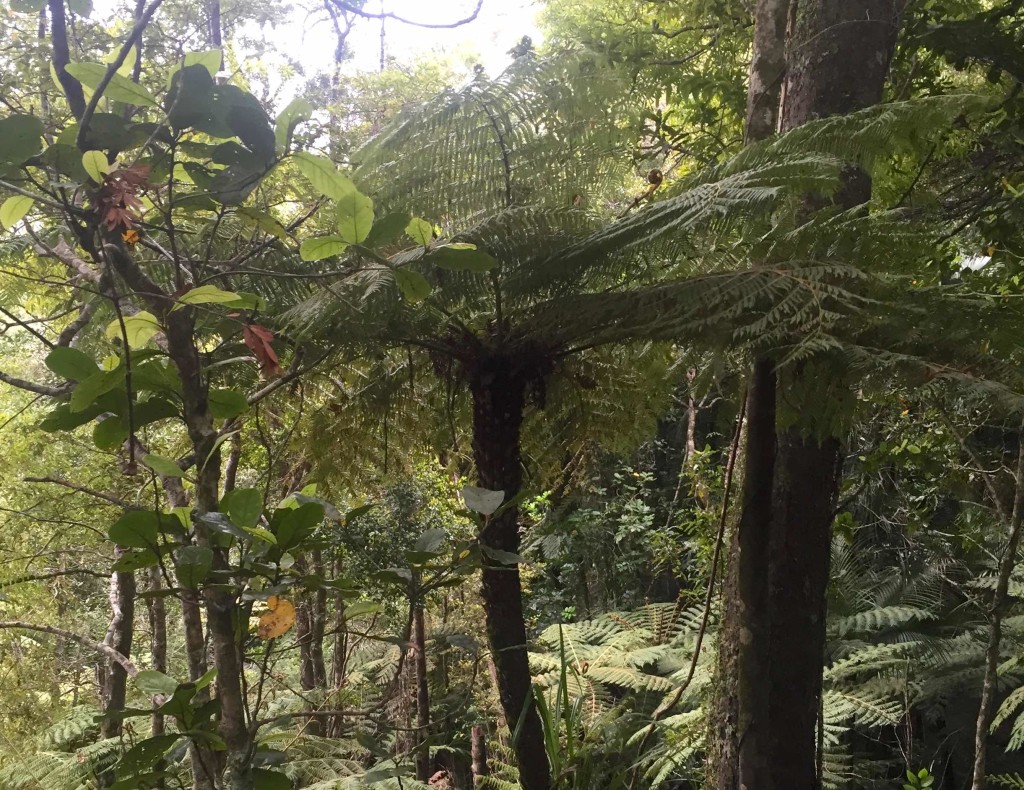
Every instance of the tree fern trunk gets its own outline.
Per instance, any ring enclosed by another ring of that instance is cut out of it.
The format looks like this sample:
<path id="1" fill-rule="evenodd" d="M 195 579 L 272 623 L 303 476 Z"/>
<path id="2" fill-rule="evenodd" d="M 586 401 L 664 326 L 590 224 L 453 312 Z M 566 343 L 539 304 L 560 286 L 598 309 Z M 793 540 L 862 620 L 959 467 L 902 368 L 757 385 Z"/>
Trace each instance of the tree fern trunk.
<path id="1" fill-rule="evenodd" d="M 512 742 L 523 790 L 549 790 L 551 782 L 540 717 L 532 701 L 532 682 L 528 662 L 521 584 L 518 564 L 486 556 L 487 549 L 515 554 L 519 549 L 518 509 L 512 505 L 487 522 L 480 535 L 480 542 L 485 552 L 482 580 L 482 591 L 488 639 L 495 667 L 499 697 L 509 728 L 517 735 Z M 513 360 L 493 356 L 478 362 L 470 381 L 473 400 L 473 449 L 479 484 L 486 489 L 504 491 L 506 503 L 519 493 L 522 480 L 520 434 L 527 378 L 515 369 Z"/>

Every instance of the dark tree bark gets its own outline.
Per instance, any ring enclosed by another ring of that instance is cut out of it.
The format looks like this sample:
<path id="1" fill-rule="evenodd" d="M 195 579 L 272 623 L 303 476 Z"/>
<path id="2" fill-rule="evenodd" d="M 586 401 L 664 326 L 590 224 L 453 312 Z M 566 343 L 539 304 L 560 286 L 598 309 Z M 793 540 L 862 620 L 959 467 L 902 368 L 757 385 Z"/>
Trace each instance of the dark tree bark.
<path id="1" fill-rule="evenodd" d="M 819 788 L 816 733 L 820 701 L 825 630 L 825 596 L 828 579 L 832 521 L 841 475 L 841 442 L 837 436 L 813 436 L 805 423 L 777 429 L 776 401 L 784 400 L 800 415 L 800 402 L 810 408 L 833 395 L 846 376 L 841 367 L 812 373 L 802 368 L 776 372 L 774 360 L 764 357 L 755 363 L 749 395 L 743 509 L 735 537 L 722 636 L 720 688 L 712 754 L 714 786 L 722 790 L 779 790 Z M 780 108 L 779 86 L 783 85 L 778 125 L 785 132 L 816 118 L 855 111 L 880 102 L 898 27 L 898 0 L 760 0 L 756 11 L 755 46 L 747 114 L 747 141 L 757 140 L 774 130 L 771 108 Z M 869 199 L 871 183 L 864 173 L 850 169 L 836 200 L 845 209 Z"/>
<path id="2" fill-rule="evenodd" d="M 841 480 L 841 436 L 814 436 L 809 426 L 798 423 L 779 434 L 773 501 L 770 580 L 771 636 L 769 643 L 772 788 L 820 787 L 816 733 L 821 696 L 827 589 L 833 519 Z M 783 132 L 814 119 L 853 112 L 876 104 L 881 100 L 898 31 L 902 0 L 800 0 L 792 17 L 789 59 L 781 118 Z M 842 387 L 847 374 L 838 362 L 829 367 L 825 382 L 820 366 L 808 371 L 799 367 L 780 374 L 780 396 L 814 408 L 818 402 L 835 397 L 835 387 Z M 871 199 L 871 181 L 865 172 L 853 168 L 846 173 L 836 201 L 840 208 L 849 209 Z"/>
<path id="3" fill-rule="evenodd" d="M 86 103 L 82 86 L 79 81 L 66 72 L 66 67 L 71 61 L 67 32 L 67 27 L 64 0 L 48 0 L 51 24 L 51 44 L 52 48 L 51 61 L 58 80 L 67 99 L 70 108 L 75 118 L 80 119 L 84 115 L 86 108 Z"/>
<path id="4" fill-rule="evenodd" d="M 167 668 L 167 631 L 165 599 L 157 594 L 147 599 L 147 607 L 150 630 L 150 652 L 153 669 L 166 674 Z M 159 568 L 151 567 L 148 573 L 150 591 L 156 592 L 163 587 Z M 165 730 L 164 715 L 155 711 L 152 715 L 152 732 L 153 736 L 163 734 Z"/>
<path id="5" fill-rule="evenodd" d="M 509 729 L 519 728 L 518 738 L 511 744 L 520 773 L 520 781 L 524 790 L 547 790 L 552 786 L 540 718 L 532 699 L 532 679 L 529 669 L 519 564 L 502 562 L 486 555 L 487 548 L 517 554 L 520 543 L 517 507 L 511 506 L 489 519 L 479 535 L 485 553 L 482 574 L 482 591 L 488 639 L 494 665 L 499 697 Z M 520 437 L 527 380 L 517 360 L 496 356 L 477 361 L 470 378 L 473 406 L 473 450 L 479 485 L 486 489 L 503 491 L 506 503 L 518 495 L 522 481 Z"/>
<path id="6" fill-rule="evenodd" d="M 415 667 L 415 676 L 417 692 L 417 732 L 419 747 L 416 756 L 416 776 L 419 781 L 427 782 L 431 775 L 431 765 L 429 747 L 425 742 L 429 736 L 430 718 L 430 701 L 427 668 L 425 622 L 423 601 L 414 601 L 413 606 L 413 644 Z"/>
<path id="7" fill-rule="evenodd" d="M 765 648 L 768 638 L 768 551 L 772 516 L 771 503 L 776 447 L 776 387 L 775 360 L 767 356 L 754 361 L 747 396 L 741 514 L 731 539 L 724 598 L 723 622 L 720 630 L 718 680 L 712 721 L 708 784 L 722 790 L 754 787 L 767 776 L 768 670 Z M 758 0 L 755 10 L 754 44 L 750 71 L 745 126 L 745 141 L 749 144 L 769 137 L 777 131 L 782 87 L 786 66 L 786 26 L 791 0 Z"/>

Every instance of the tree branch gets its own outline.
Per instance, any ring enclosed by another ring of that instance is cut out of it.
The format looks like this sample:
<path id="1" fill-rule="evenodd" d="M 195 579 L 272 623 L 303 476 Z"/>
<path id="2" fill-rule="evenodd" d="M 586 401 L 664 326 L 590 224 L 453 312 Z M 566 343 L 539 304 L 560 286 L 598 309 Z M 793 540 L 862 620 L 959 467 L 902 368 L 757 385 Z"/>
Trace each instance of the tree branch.
<path id="1" fill-rule="evenodd" d="M 90 122 L 107 87 L 132 50 L 140 40 L 142 34 L 152 17 L 164 0 L 154 0 L 136 22 L 129 36 L 122 46 L 116 58 L 108 65 L 106 73 L 96 88 L 81 116 L 76 142 L 77 148 L 84 150 Z"/>
<path id="2" fill-rule="evenodd" d="M 143 510 L 141 507 L 103 492 L 65 480 L 60 477 L 24 477 L 22 482 L 31 483 L 51 484 L 64 487 L 74 491 L 88 495 L 106 502 L 109 504 L 129 510 Z"/>
<path id="3" fill-rule="evenodd" d="M 109 646 L 67 630 L 50 626 L 37 625 L 21 621 L 0 621 L 0 629 L 12 629 L 27 630 L 46 633 L 69 639 L 119 664 L 127 673 L 131 677 L 135 677 L 139 671 L 131 661 L 116 650 Z"/>
<path id="4" fill-rule="evenodd" d="M 390 19 L 398 22 L 422 28 L 433 29 L 448 29 L 458 27 L 473 21 L 477 18 L 482 8 L 483 0 L 478 0 L 472 12 L 466 17 L 450 23 L 437 23 L 419 22 L 405 18 L 391 12 L 383 12 L 375 13 L 366 11 L 343 0 L 326 0 L 332 5 L 345 11 L 367 19 L 386 20 Z"/>

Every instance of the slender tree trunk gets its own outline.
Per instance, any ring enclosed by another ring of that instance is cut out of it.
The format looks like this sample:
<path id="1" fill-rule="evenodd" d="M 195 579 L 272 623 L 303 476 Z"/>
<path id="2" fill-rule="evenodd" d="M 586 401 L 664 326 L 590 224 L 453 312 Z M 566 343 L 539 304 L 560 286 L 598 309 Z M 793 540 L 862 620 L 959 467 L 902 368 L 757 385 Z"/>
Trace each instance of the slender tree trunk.
<path id="1" fill-rule="evenodd" d="M 217 674 L 217 695 L 221 711 L 219 733 L 226 744 L 225 765 L 222 784 L 224 790 L 251 790 L 253 784 L 251 758 L 252 738 L 247 725 L 247 706 L 242 684 L 242 652 L 236 619 L 239 608 L 234 592 L 207 585 L 202 594 Z M 166 313 L 168 352 L 182 382 L 183 416 L 196 459 L 206 459 L 198 468 L 195 499 L 196 516 L 219 509 L 219 483 L 221 464 L 217 435 L 209 408 L 208 395 L 200 358 L 194 339 L 194 320 L 189 310 Z M 212 541 L 208 530 L 196 520 L 197 540 L 214 551 L 214 570 L 227 570 L 229 566 L 227 552 Z"/>
<path id="2" fill-rule="evenodd" d="M 983 790 L 987 786 L 986 777 L 987 740 L 990 727 L 998 677 L 997 673 L 1001 649 L 1002 623 L 1007 603 L 1009 582 L 1016 565 L 1024 518 L 1024 422 L 1019 429 L 1017 465 L 1015 475 L 1014 499 L 1009 521 L 1007 545 L 1000 559 L 996 585 L 989 614 L 989 630 L 984 678 L 975 731 L 975 754 L 972 775 L 971 790 Z M 999 511 L 1005 513 L 1005 509 Z"/>
<path id="3" fill-rule="evenodd" d="M 723 620 L 719 640 L 719 663 L 709 765 L 709 784 L 721 790 L 753 789 L 767 776 L 768 678 L 766 647 L 768 636 L 768 552 L 771 524 L 771 503 L 776 447 L 776 380 L 774 359 L 763 357 L 753 363 L 747 397 L 741 514 L 731 539 L 727 576 L 724 588 Z M 786 29 L 791 0 L 758 0 L 755 10 L 754 39 L 746 109 L 745 140 L 748 144 L 767 138 L 777 131 L 781 92 L 786 66 Z"/>
<path id="4" fill-rule="evenodd" d="M 345 616 L 345 603 L 342 595 L 336 594 L 334 602 L 334 634 L 331 665 L 330 686 L 332 693 L 339 696 L 345 684 L 347 672 L 348 634 Z M 344 729 L 344 717 L 336 716 L 328 721 L 327 733 L 329 737 L 340 737 Z"/>
<path id="5" fill-rule="evenodd" d="M 482 725 L 472 725 L 471 734 L 471 751 L 473 786 L 478 788 L 482 783 L 484 778 L 489 775 L 487 759 L 486 731 Z"/>
<path id="6" fill-rule="evenodd" d="M 524 790 L 547 790 L 552 786 L 540 717 L 533 702 L 521 584 L 518 564 L 495 559 L 487 554 L 488 549 L 515 554 L 520 544 L 517 507 L 509 506 L 498 515 L 490 517 L 480 534 L 480 542 L 483 549 L 482 592 L 488 638 L 496 673 L 499 697 L 509 728 L 518 733 L 512 744 Z M 520 449 L 520 432 L 523 415 L 526 378 L 515 367 L 515 360 L 496 357 L 478 361 L 470 380 L 473 402 L 473 452 L 479 483 L 483 488 L 504 492 L 506 503 L 518 495 L 522 480 Z"/>
<path id="7" fill-rule="evenodd" d="M 52 49 L 51 62 L 74 117 L 79 120 L 87 109 L 82 85 L 66 71 L 66 67 L 71 61 L 70 50 L 68 42 L 67 27 L 64 0 L 48 0 L 51 24 L 51 43 Z"/>
<path id="8" fill-rule="evenodd" d="M 156 594 L 147 599 L 147 607 L 150 630 L 150 649 L 152 668 L 160 672 L 167 673 L 167 635 L 166 610 L 164 598 Z M 155 593 L 161 591 L 162 583 L 159 567 L 151 567 L 148 573 L 150 591 Z M 152 735 L 164 734 L 165 729 L 164 715 L 155 711 L 152 715 Z"/>
<path id="9" fill-rule="evenodd" d="M 126 658 L 130 658 L 134 632 L 134 612 L 136 592 L 136 581 L 133 571 L 116 571 L 111 576 L 109 597 L 112 615 L 104 643 Z M 108 660 L 102 692 L 105 717 L 101 726 L 101 735 L 105 738 L 116 737 L 122 730 L 122 720 L 118 718 L 109 718 L 109 714 L 121 711 L 125 708 L 127 685 L 127 672 L 121 664 Z"/>
<path id="10" fill-rule="evenodd" d="M 424 606 L 422 601 L 416 601 L 413 605 L 413 645 L 415 665 L 415 676 L 417 691 L 417 735 L 420 746 L 416 756 L 416 778 L 423 782 L 427 782 L 431 774 L 431 765 L 429 747 L 426 742 L 429 736 L 430 718 L 430 703 L 427 670 Z"/>

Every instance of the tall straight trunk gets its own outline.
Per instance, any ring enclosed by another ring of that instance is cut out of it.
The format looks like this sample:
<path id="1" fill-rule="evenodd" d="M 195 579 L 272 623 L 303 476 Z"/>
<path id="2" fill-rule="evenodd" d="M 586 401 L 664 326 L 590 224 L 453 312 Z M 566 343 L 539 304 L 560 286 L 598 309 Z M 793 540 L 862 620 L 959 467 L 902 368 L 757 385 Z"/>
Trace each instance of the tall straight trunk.
<path id="1" fill-rule="evenodd" d="M 1002 626 L 1007 607 L 1009 582 L 1016 565 L 1024 518 L 1024 422 L 1019 428 L 1017 463 L 1014 478 L 1015 487 L 1012 508 L 1009 513 L 995 501 L 996 510 L 1004 515 L 1008 532 L 1007 545 L 1000 559 L 996 585 L 989 613 L 989 632 L 986 653 L 985 671 L 975 730 L 975 753 L 972 774 L 971 790 L 984 790 L 987 784 L 986 771 L 987 743 L 998 680 L 998 665 L 1001 652 Z"/>
<path id="2" fill-rule="evenodd" d="M 769 580 L 770 614 L 769 668 L 772 788 L 820 787 L 816 735 L 821 701 L 825 635 L 826 596 L 830 563 L 831 532 L 841 478 L 841 438 L 837 435 L 814 435 L 808 426 L 798 423 L 779 433 L 775 474 Z M 881 102 L 898 30 L 902 0 L 800 0 L 792 17 L 787 71 L 780 125 L 784 132 L 817 118 L 850 113 Z M 848 375 L 839 362 L 831 362 L 822 376 L 822 367 L 790 369 L 779 374 L 779 398 L 805 403 L 810 411 L 833 397 Z M 840 208 L 849 209 L 871 199 L 871 178 L 858 168 L 849 169 L 835 200 Z"/>
<path id="3" fill-rule="evenodd" d="M 416 757 L 416 778 L 423 783 L 430 779 L 431 767 L 429 747 L 426 742 L 429 736 L 430 716 L 430 704 L 427 668 L 425 624 L 424 608 L 422 600 L 413 603 L 413 630 L 412 637 L 415 665 L 415 678 L 417 690 L 417 734 L 419 745 Z"/>
<path id="4" fill-rule="evenodd" d="M 136 579 L 133 571 L 115 571 L 111 577 L 109 595 L 111 610 L 111 619 L 104 642 L 126 658 L 130 658 L 134 632 L 134 614 L 136 591 Z M 109 714 L 120 712 L 125 708 L 128 675 L 125 668 L 117 662 L 109 661 L 105 672 L 102 693 L 105 717 L 101 726 L 101 735 L 105 738 L 116 737 L 122 730 L 122 720 L 118 718 L 110 718 Z"/>
<path id="5" fill-rule="evenodd" d="M 217 698 L 220 704 L 219 733 L 226 745 L 222 790 L 251 790 L 253 784 L 251 759 L 252 737 L 247 724 L 248 711 L 242 684 L 242 652 L 237 617 L 240 609 L 234 591 L 208 586 L 202 591 L 217 677 Z M 208 392 L 199 353 L 195 343 L 194 319 L 189 311 L 181 310 L 165 314 L 168 352 L 181 380 L 184 421 L 196 458 L 205 459 L 197 474 L 195 489 L 195 511 L 197 516 L 218 510 L 221 463 L 218 438 L 209 407 Z M 230 567 L 227 551 L 212 540 L 208 529 L 197 519 L 196 532 L 198 542 L 214 550 L 214 570 L 224 571 Z"/>
<path id="6" fill-rule="evenodd" d="M 334 596 L 334 633 L 329 686 L 333 694 L 340 698 L 340 693 L 346 682 L 348 647 L 348 633 L 345 615 L 345 604 L 343 596 L 339 593 Z M 344 730 L 344 716 L 335 716 L 327 721 L 327 737 L 339 738 Z M 335 561 L 332 575 L 337 576 L 339 570 Z"/>
<path id="7" fill-rule="evenodd" d="M 541 719 L 532 699 L 532 681 L 528 661 L 521 581 L 518 564 L 497 559 L 487 553 L 488 549 L 514 554 L 519 550 L 520 542 L 517 506 L 509 505 L 500 513 L 489 518 L 479 537 L 483 549 L 482 594 L 488 639 L 494 665 L 499 697 L 508 725 L 517 736 L 511 741 L 523 790 L 548 790 L 551 786 L 550 770 L 545 749 Z M 473 403 L 473 453 L 480 487 L 503 492 L 506 504 L 518 495 L 522 481 L 520 433 L 523 416 L 526 378 L 517 368 L 516 360 L 498 356 L 479 360 L 471 375 L 470 385 Z"/>
<path id="8" fill-rule="evenodd" d="M 158 594 L 154 594 L 147 599 L 147 609 L 150 628 L 150 654 L 153 669 L 160 672 L 167 673 L 167 630 L 165 599 Z M 161 590 L 162 584 L 160 569 L 156 567 L 148 568 L 149 590 L 153 593 L 157 593 Z M 165 729 L 164 715 L 155 711 L 152 715 L 152 735 L 162 735 Z"/>
<path id="9" fill-rule="evenodd" d="M 719 693 L 712 754 L 712 778 L 718 790 L 782 790 L 819 788 L 816 733 L 820 700 L 832 521 L 840 479 L 841 444 L 837 436 L 812 436 L 801 423 L 779 431 L 775 403 L 801 397 L 810 409 L 833 396 L 830 387 L 845 378 L 845 370 L 830 371 L 820 384 L 805 369 L 775 371 L 774 359 L 756 360 L 749 393 L 743 508 L 734 542 L 721 642 Z M 898 0 L 759 0 L 755 14 L 755 36 L 745 139 L 755 142 L 778 128 L 787 131 L 813 119 L 862 109 L 880 101 L 898 25 Z M 870 181 L 864 172 L 850 169 L 836 201 L 846 209 L 870 198 Z"/>
<path id="10" fill-rule="evenodd" d="M 732 534 L 724 592 L 723 619 L 719 640 L 719 663 L 708 770 L 710 786 L 725 790 L 754 787 L 767 776 L 768 670 L 765 649 L 768 638 L 768 552 L 772 516 L 771 504 L 776 448 L 776 379 L 774 358 L 762 357 L 754 361 L 748 387 L 744 438 L 743 490 L 740 517 Z M 782 88 L 786 67 L 786 27 L 792 0 L 758 0 L 754 13 L 755 20 L 753 50 L 749 77 L 744 140 L 749 144 L 769 137 L 777 131 Z"/>
<path id="11" fill-rule="evenodd" d="M 481 786 L 484 780 L 489 774 L 487 754 L 486 731 L 482 725 L 472 725 L 471 734 L 471 753 L 473 785 L 474 788 Z"/>

